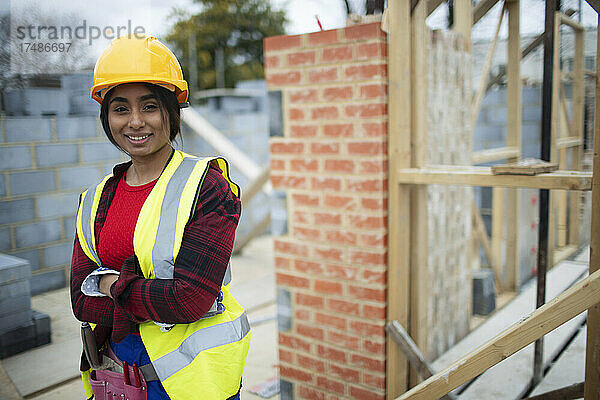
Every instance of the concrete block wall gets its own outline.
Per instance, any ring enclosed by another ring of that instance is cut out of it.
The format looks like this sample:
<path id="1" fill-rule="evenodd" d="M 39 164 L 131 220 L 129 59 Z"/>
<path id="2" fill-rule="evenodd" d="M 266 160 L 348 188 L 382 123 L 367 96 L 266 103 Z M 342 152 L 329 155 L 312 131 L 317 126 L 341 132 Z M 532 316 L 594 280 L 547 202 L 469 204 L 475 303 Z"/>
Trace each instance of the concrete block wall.
<path id="1" fill-rule="evenodd" d="M 271 182 L 274 188 L 287 192 L 288 234 L 274 239 L 279 322 L 279 355 L 282 399 L 385 399 L 385 343 L 387 243 L 387 60 L 385 35 L 376 23 L 301 35 L 272 37 L 265 40 L 265 61 L 267 85 L 270 91 L 282 90 L 284 137 L 271 137 L 270 144 Z"/>
<path id="2" fill-rule="evenodd" d="M 114 164 L 125 159 L 120 152 L 108 142 L 101 128 L 98 118 L 93 116 L 63 116 L 31 117 L 5 117 L 0 120 L 0 252 L 25 259 L 30 263 L 32 274 L 30 283 L 32 295 L 65 286 L 67 282 L 75 228 L 75 215 L 77 210 L 79 193 L 111 171 Z"/>

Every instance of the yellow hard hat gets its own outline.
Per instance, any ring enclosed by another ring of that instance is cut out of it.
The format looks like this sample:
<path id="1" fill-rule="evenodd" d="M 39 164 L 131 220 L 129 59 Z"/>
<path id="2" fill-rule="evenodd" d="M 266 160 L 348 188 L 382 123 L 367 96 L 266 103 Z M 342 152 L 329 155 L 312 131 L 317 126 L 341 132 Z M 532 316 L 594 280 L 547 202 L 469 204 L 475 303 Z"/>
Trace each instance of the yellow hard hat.
<path id="1" fill-rule="evenodd" d="M 133 35 L 115 38 L 97 60 L 94 70 L 93 85 L 91 89 L 91 98 L 102 104 L 104 94 L 110 89 L 122 83 L 141 82 L 146 82 L 163 86 L 175 92 L 179 103 L 185 103 L 188 98 L 188 84 L 183 78 L 182 69 L 175 55 L 162 43 L 154 37 L 144 37 L 140 38 Z"/>

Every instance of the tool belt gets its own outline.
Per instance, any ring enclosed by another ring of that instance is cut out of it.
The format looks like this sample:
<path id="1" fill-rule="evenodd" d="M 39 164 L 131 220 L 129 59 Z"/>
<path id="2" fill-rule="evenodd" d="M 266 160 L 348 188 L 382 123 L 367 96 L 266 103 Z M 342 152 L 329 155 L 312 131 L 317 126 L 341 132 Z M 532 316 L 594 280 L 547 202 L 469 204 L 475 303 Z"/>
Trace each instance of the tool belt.
<path id="1" fill-rule="evenodd" d="M 81 331 L 84 353 L 89 363 L 93 370 L 90 375 L 90 382 L 95 400 L 113 400 L 117 398 L 128 400 L 147 400 L 147 382 L 157 380 L 159 380 L 155 370 L 151 363 L 139 367 L 135 364 L 130 366 L 125 362 L 118 359 L 108 344 L 104 352 L 99 352 L 96 343 L 91 327 L 87 322 L 83 322 L 81 327 Z"/>

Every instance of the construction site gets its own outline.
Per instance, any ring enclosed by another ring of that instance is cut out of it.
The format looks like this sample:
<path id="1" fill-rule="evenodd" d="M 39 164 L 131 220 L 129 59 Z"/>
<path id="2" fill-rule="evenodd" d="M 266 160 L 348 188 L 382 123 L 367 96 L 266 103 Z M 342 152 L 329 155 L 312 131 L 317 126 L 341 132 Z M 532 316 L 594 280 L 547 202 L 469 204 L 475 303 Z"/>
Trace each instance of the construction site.
<path id="1" fill-rule="evenodd" d="M 582 3 L 577 10 L 556 0 L 538 1 L 543 13 L 533 13 L 518 0 L 452 0 L 449 27 L 431 27 L 431 15 L 447 4 L 441 0 L 387 0 L 381 14 L 351 17 L 343 27 L 312 32 L 264 38 L 264 80 L 241 82 L 234 87 L 191 92 L 192 107 L 182 109 L 182 149 L 191 154 L 222 156 L 230 162 L 232 178 L 240 185 L 243 209 L 231 261 L 233 294 L 246 310 L 252 334 L 241 390 L 241 399 L 381 400 L 486 399 L 600 399 L 600 152 L 600 82 L 598 14 L 592 27 L 582 22 Z M 85 399 L 79 369 L 82 348 L 79 325 L 71 310 L 68 285 L 79 193 L 127 159 L 104 136 L 96 105 L 89 100 L 90 71 L 28 79 L 28 87 L 3 90 L 0 141 L 0 400 Z M 543 31 L 524 35 L 521 29 L 527 19 L 536 19 Z M 586 0 L 585 7 L 600 13 L 600 0 Z M 491 37 L 472 36 L 484 24 Z"/>

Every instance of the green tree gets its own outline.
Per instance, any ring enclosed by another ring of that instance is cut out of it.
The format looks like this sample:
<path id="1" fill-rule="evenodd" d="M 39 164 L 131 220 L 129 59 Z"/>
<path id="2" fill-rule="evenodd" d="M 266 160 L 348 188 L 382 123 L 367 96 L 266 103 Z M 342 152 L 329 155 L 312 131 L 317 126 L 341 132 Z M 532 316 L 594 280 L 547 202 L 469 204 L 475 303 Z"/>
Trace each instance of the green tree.
<path id="1" fill-rule="evenodd" d="M 201 5 L 201 12 L 191 16 L 178 9 L 172 15 L 176 21 L 165 39 L 173 46 L 189 81 L 191 68 L 190 57 L 190 37 L 195 38 L 198 89 L 205 89 L 217 87 L 217 75 L 215 66 L 220 48 L 222 52 L 224 83 L 225 87 L 233 87 L 237 81 L 264 78 L 263 61 L 263 37 L 285 34 L 284 25 L 287 21 L 284 11 L 273 10 L 268 0 L 193 0 Z"/>

